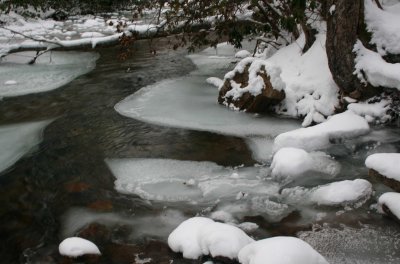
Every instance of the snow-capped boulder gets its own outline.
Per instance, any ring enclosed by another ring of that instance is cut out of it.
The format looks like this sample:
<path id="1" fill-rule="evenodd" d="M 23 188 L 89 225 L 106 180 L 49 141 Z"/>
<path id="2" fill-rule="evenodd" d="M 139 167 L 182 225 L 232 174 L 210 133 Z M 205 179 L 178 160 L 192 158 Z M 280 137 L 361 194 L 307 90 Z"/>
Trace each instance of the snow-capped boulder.
<path id="1" fill-rule="evenodd" d="M 71 238 L 67 238 L 60 243 L 59 248 L 59 253 L 64 256 L 73 257 L 75 258 L 80 256 L 87 255 L 101 255 L 100 251 L 96 245 L 90 241 L 79 237 L 69 237 Z"/>
<path id="2" fill-rule="evenodd" d="M 324 257 L 315 250 L 307 243 L 300 239 L 292 237 L 285 237 L 275 237 L 261 240 L 250 244 L 244 247 L 239 253 L 239 262 L 243 264 L 263 264 L 267 263 L 280 264 L 328 264 Z"/>
<path id="3" fill-rule="evenodd" d="M 369 156 L 366 160 L 365 163 L 369 171 L 369 176 L 377 178 L 383 181 L 383 183 L 391 188 L 396 191 L 400 191 L 400 172 L 399 168 L 400 160 L 400 153 L 378 153 Z"/>
<path id="4" fill-rule="evenodd" d="M 378 203 L 378 207 L 381 212 L 385 213 L 399 222 L 400 222 L 400 193 L 390 192 L 382 194 L 379 198 Z"/>
<path id="5" fill-rule="evenodd" d="M 254 240 L 248 236 L 240 229 L 234 226 L 227 224 L 215 222 L 209 218 L 199 217 L 193 217 L 181 223 L 168 237 L 168 246 L 175 252 L 181 252 L 184 258 L 196 259 L 203 255 L 210 255 L 213 257 L 224 257 L 232 259 L 237 259 L 238 254 L 241 249 L 248 244 L 252 243 Z"/>
<path id="6" fill-rule="evenodd" d="M 283 90 L 285 85 L 280 78 L 281 69 L 263 60 L 250 57 L 242 60 L 235 68 L 233 71 L 229 72 L 225 75 L 224 82 L 220 89 L 218 101 L 220 103 L 235 109 L 244 110 L 248 112 L 267 112 L 274 106 L 279 103 L 285 98 L 285 94 Z"/>

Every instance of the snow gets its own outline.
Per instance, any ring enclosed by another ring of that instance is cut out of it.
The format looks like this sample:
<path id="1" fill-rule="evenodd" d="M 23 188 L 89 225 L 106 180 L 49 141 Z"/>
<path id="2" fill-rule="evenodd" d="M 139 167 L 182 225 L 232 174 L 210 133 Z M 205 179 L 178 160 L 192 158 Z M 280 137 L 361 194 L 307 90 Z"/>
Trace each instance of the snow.
<path id="1" fill-rule="evenodd" d="M 206 81 L 207 83 L 212 85 L 218 88 L 220 88 L 223 84 L 223 80 L 219 79 L 221 78 L 214 77 L 210 77 L 206 79 Z"/>
<path id="2" fill-rule="evenodd" d="M 259 195 L 276 194 L 280 187 L 275 183 L 264 179 L 264 169 L 255 167 L 234 169 L 223 167 L 211 162 L 206 162 L 184 161 L 164 159 L 113 159 L 105 161 L 116 178 L 115 185 L 116 190 L 123 193 L 134 194 L 138 195 L 144 199 L 160 201 L 199 203 L 203 202 L 208 203 L 224 198 L 234 199 L 240 191 L 254 195 Z"/>
<path id="3" fill-rule="evenodd" d="M 400 160 L 400 154 L 398 153 L 379 153 L 368 156 L 364 164 L 368 167 L 366 168 L 372 169 L 376 171 L 380 174 L 388 178 L 395 179 L 393 180 L 400 181 L 400 172 L 399 168 Z"/>
<path id="4" fill-rule="evenodd" d="M 92 38 L 103 37 L 105 36 L 101 33 L 97 32 L 85 32 L 81 34 L 81 37 L 84 38 Z"/>
<path id="5" fill-rule="evenodd" d="M 239 260 L 241 264 L 262 264 L 266 263 L 281 264 L 328 264 L 328 262 L 316 251 L 307 243 L 300 239 L 292 237 L 274 237 L 261 240 L 250 244 L 243 248 L 239 253 Z"/>
<path id="6" fill-rule="evenodd" d="M 0 83 L 0 96 L 5 97 L 17 96 L 48 91 L 56 89 L 70 82 L 76 78 L 93 70 L 95 66 L 95 62 L 99 57 L 98 53 L 80 52 L 49 52 L 39 57 L 34 65 L 27 65 L 27 62 L 32 59 L 35 53 L 31 52 L 24 52 L 10 55 L 4 59 L 0 66 L 0 79 L 12 79 L 16 81 L 14 85 L 9 85 Z"/>
<path id="7" fill-rule="evenodd" d="M 306 176 L 305 173 L 312 171 L 317 171 L 328 174 L 334 176 L 338 174 L 340 170 L 340 165 L 325 154 L 320 152 L 309 153 L 302 149 L 288 147 L 279 149 L 275 154 L 272 161 L 271 167 L 272 171 L 271 175 L 275 178 L 284 178 L 289 181 L 302 176 Z"/>
<path id="8" fill-rule="evenodd" d="M 352 181 L 350 180 L 346 180 L 338 182 L 331 183 L 324 186 L 319 187 L 312 192 L 311 199 L 319 205 L 326 205 L 330 206 L 335 205 L 341 205 L 353 202 L 367 199 L 371 196 L 372 192 L 372 185 L 367 181 L 363 179 L 357 179 Z"/>
<path id="9" fill-rule="evenodd" d="M 364 204 L 372 195 L 372 185 L 367 181 L 363 179 L 358 179 L 354 180 L 346 180 L 319 186 L 309 189 L 302 187 L 296 187 L 284 189 L 282 191 L 282 197 L 284 202 L 294 205 L 315 204 L 325 206 L 348 206 L 352 205 L 353 207 L 357 208 Z"/>
<path id="10" fill-rule="evenodd" d="M 17 81 L 13 80 L 7 80 L 9 81 L 5 81 L 4 84 L 5 85 L 16 85 L 17 83 Z"/>
<path id="11" fill-rule="evenodd" d="M 378 51 L 380 55 L 386 55 L 387 53 L 396 54 L 400 54 L 400 8 L 397 7 L 400 5 L 385 5 L 383 10 L 379 9 L 377 5 L 372 1 L 365 0 L 365 21 L 367 26 L 367 30 L 372 33 L 372 35 L 370 43 L 376 45 Z"/>
<path id="12" fill-rule="evenodd" d="M 241 249 L 248 244 L 253 242 L 254 240 L 248 236 L 240 229 L 231 225 L 222 223 L 215 222 L 209 218 L 199 217 L 193 217 L 180 224 L 168 237 L 168 246 L 175 252 L 182 252 L 185 258 L 196 259 L 203 255 L 211 255 L 212 257 L 216 257 L 220 256 L 232 259 L 237 259 L 238 254 Z"/>
<path id="13" fill-rule="evenodd" d="M 241 50 L 239 51 L 235 54 L 236 59 L 237 58 L 244 58 L 252 56 L 252 55 L 249 51 L 245 50 Z"/>
<path id="14" fill-rule="evenodd" d="M 400 72 L 400 63 L 396 63 L 394 64 L 386 62 L 381 56 L 381 55 L 368 49 L 364 47 L 362 43 L 358 40 L 354 47 L 354 52 L 356 52 L 357 56 L 355 60 L 356 63 L 355 68 L 355 73 L 360 80 L 365 83 L 368 82 L 373 86 L 377 87 L 381 86 L 391 88 L 396 88 L 400 91 L 400 77 L 398 73 Z"/>
<path id="15" fill-rule="evenodd" d="M 71 238 L 67 238 L 60 243 L 59 248 L 59 253 L 62 255 L 75 258 L 81 256 L 89 254 L 94 255 L 101 255 L 101 254 L 98 248 L 95 244 L 88 240 L 78 237 L 69 237 Z"/>
<path id="16" fill-rule="evenodd" d="M 366 102 L 352 103 L 347 106 L 347 109 L 350 110 L 356 114 L 361 116 L 363 117 L 369 122 L 376 120 L 383 123 L 390 119 L 391 118 L 389 114 L 387 114 L 387 113 L 390 108 L 391 101 L 386 99 L 382 99 L 377 102 L 373 103 Z"/>
<path id="17" fill-rule="evenodd" d="M 338 104 L 338 88 L 333 79 L 328 66 L 328 62 L 325 47 L 326 36 L 322 29 L 320 33 L 316 35 L 316 40 L 312 46 L 307 52 L 303 54 L 302 50 L 305 40 L 303 35 L 292 44 L 277 51 L 271 58 L 267 59 L 267 62 L 272 64 L 281 69 L 280 77 L 285 85 L 284 89 L 286 97 L 277 110 L 281 114 L 293 117 L 304 117 L 303 126 L 308 126 L 313 122 L 320 123 L 324 121 L 326 117 L 334 114 L 335 108 Z"/>
<path id="18" fill-rule="evenodd" d="M 44 128 L 49 124 L 49 121 L 41 121 L 37 122 L 25 123 L 8 125 L 4 126 L 0 126 L 0 173 L 10 167 L 29 152 L 42 141 L 42 136 Z"/>
<path id="19" fill-rule="evenodd" d="M 324 149 L 330 145 L 332 140 L 354 137 L 366 134 L 369 132 L 369 126 L 366 120 L 350 111 L 349 111 L 331 116 L 328 120 L 320 124 L 310 127 L 297 129 L 295 130 L 280 134 L 275 139 L 273 148 L 275 152 L 284 147 L 294 147 L 303 149 L 308 151 Z"/>
<path id="20" fill-rule="evenodd" d="M 389 192 L 381 195 L 378 200 L 378 205 L 381 211 L 383 212 L 382 206 L 384 205 L 388 207 L 390 211 L 391 212 L 398 218 L 396 219 L 400 219 L 400 193 L 393 192 Z"/>

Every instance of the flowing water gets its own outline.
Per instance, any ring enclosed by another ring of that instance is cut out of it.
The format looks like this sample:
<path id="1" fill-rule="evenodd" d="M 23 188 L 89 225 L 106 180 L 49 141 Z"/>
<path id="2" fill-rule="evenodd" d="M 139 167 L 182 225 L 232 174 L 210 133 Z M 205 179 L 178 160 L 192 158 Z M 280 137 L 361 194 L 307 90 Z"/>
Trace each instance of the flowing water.
<path id="1" fill-rule="evenodd" d="M 53 91 L 16 97 L 4 98 L 0 103 L 0 141 L 18 142 L 21 137 L 19 150 L 29 153 L 21 158 L 18 152 L 9 154 L 8 149 L 1 150 L 0 161 L 7 165 L 0 175 L 0 230 L 3 241 L 0 253 L 0 263 L 146 263 L 146 258 L 151 258 L 152 263 L 190 262 L 169 251 L 165 243 L 168 233 L 183 220 L 198 213 L 205 214 L 215 209 L 211 206 L 193 203 L 188 204 L 148 201 L 141 196 L 126 192 L 117 192 L 114 185 L 115 177 L 107 164 L 110 160 L 139 159 L 167 159 L 185 161 L 209 161 L 218 170 L 244 170 L 258 163 L 248 140 L 254 142 L 257 138 L 244 139 L 234 135 L 207 132 L 208 128 L 198 129 L 199 125 L 167 127 L 162 125 L 171 112 L 153 124 L 120 115 L 114 108 L 116 104 L 143 87 L 165 79 L 184 76 L 196 68 L 183 52 L 162 51 L 155 56 L 148 53 L 148 42 L 138 42 L 133 57 L 123 63 L 117 60 L 118 49 L 99 49 L 100 57 L 94 70 Z M 257 239 L 272 235 L 293 235 L 300 231 L 302 236 L 335 263 L 398 263 L 400 256 L 395 250 L 400 244 L 400 230 L 395 223 L 368 209 L 372 201 L 360 209 L 337 213 L 341 209 L 327 210 L 329 227 L 314 227 L 297 212 L 290 213 L 280 221 L 271 221 L 259 214 L 243 215 L 242 220 L 256 223 L 261 227 L 252 233 Z M 369 149 L 399 149 L 398 129 L 389 129 L 377 129 L 368 137 L 337 144 L 328 151 L 341 162 L 343 172 L 338 178 L 366 178 L 366 170 L 361 163 Z M 102 258 L 94 258 L 71 260 L 58 256 L 58 245 L 64 237 L 78 235 L 94 241 L 102 249 Z M 346 240 L 351 248 L 333 255 L 333 248 L 338 247 Z M 365 252 L 364 243 L 372 239 L 377 242 L 369 247 L 371 251 Z M 388 189 L 378 183 L 373 183 L 378 193 Z M 163 105 L 163 98 L 160 92 L 160 98 L 153 107 L 157 109 Z M 185 79 L 185 85 L 190 85 L 191 80 L 199 81 L 198 75 L 194 74 L 194 79 Z M 285 121 L 289 127 L 298 125 L 297 121 Z M 356 232 L 359 236 L 356 243 L 350 239 Z M 323 246 L 328 235 L 330 247 Z M 392 241 L 381 246 L 379 240 Z M 376 146 L 383 136 L 386 141 Z M 245 166 L 238 169 L 234 166 Z M 167 101 L 172 99 L 166 95 Z"/>

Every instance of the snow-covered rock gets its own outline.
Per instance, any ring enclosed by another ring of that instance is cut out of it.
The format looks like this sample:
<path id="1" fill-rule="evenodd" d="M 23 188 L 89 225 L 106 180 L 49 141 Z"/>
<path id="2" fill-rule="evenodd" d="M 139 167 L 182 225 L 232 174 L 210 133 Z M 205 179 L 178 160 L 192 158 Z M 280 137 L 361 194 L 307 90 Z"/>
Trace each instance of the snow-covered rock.
<path id="1" fill-rule="evenodd" d="M 253 242 L 254 240 L 248 236 L 240 229 L 231 225 L 215 222 L 210 219 L 202 217 L 195 217 L 187 220 L 180 224 L 168 237 L 168 246 L 175 252 L 181 252 L 185 258 L 196 259 L 203 255 L 210 255 L 213 257 L 226 257 L 232 259 L 237 259 L 238 254 L 241 249 L 248 244 Z"/>
<path id="2" fill-rule="evenodd" d="M 222 86 L 223 82 L 224 81 L 219 78 L 215 77 L 210 77 L 206 79 L 206 81 L 207 83 L 212 85 L 218 88 L 220 88 Z"/>
<path id="3" fill-rule="evenodd" d="M 59 248 L 59 253 L 62 255 L 70 257 L 77 257 L 90 254 L 91 255 L 101 255 L 101 253 L 97 246 L 92 242 L 88 240 L 78 237 L 69 237 L 71 238 L 67 238 L 60 243 Z"/>
<path id="4" fill-rule="evenodd" d="M 389 213 L 390 214 L 400 221 L 400 193 L 393 192 L 389 192 L 383 194 L 379 197 L 378 202 L 379 209 L 383 212 Z"/>
<path id="5" fill-rule="evenodd" d="M 371 155 L 366 159 L 365 163 L 367 167 L 367 168 L 372 169 L 376 171 L 382 175 L 388 178 L 393 179 L 397 181 L 400 181 L 400 171 L 399 167 L 400 161 L 400 153 L 378 153 L 376 154 Z"/>
<path id="6" fill-rule="evenodd" d="M 272 237 L 251 243 L 242 249 L 239 253 L 239 260 L 241 264 L 262 264 L 266 263 L 281 264 L 328 264 L 324 257 L 315 250 L 307 243 L 300 239 L 292 237 Z"/>
<path id="7" fill-rule="evenodd" d="M 334 182 L 314 189 L 311 195 L 311 200 L 319 205 L 335 206 L 336 205 L 344 205 L 356 202 L 360 202 L 364 203 L 372 194 L 372 185 L 367 180 L 361 179 L 352 180 L 346 180 L 338 182 Z"/>
<path id="8" fill-rule="evenodd" d="M 372 194 L 372 184 L 363 179 L 357 179 L 355 180 L 346 180 L 315 187 L 310 189 L 301 187 L 296 187 L 284 189 L 282 191 L 282 198 L 286 203 L 295 205 L 314 204 L 326 206 L 353 206 L 357 208 L 364 204 L 369 199 Z"/>
<path id="9" fill-rule="evenodd" d="M 322 149 L 329 146 L 331 140 L 355 137 L 369 133 L 369 126 L 366 120 L 350 111 L 347 111 L 343 113 L 334 115 L 326 121 L 320 124 L 311 127 L 303 128 L 280 134 L 275 139 L 273 148 L 275 152 L 284 147 L 292 147 L 301 148 L 309 151 Z"/>
<path id="10" fill-rule="evenodd" d="M 377 102 L 373 103 L 366 102 L 352 103 L 347 106 L 347 109 L 365 118 L 369 123 L 376 120 L 380 122 L 384 123 L 390 119 L 390 115 L 386 114 L 390 108 L 391 101 L 386 99 L 381 99 Z"/>
<path id="11" fill-rule="evenodd" d="M 241 59 L 252 56 L 252 55 L 249 51 L 245 50 L 242 50 L 238 51 L 235 55 L 236 58 L 241 58 Z"/>
<path id="12" fill-rule="evenodd" d="M 284 178 L 289 181 L 294 179 L 305 174 L 306 172 L 315 171 L 328 174 L 329 175 L 334 176 L 339 173 L 340 169 L 340 165 L 329 157 L 329 156 L 321 152 L 317 152 L 309 153 L 302 149 L 288 147 L 279 149 L 275 154 L 272 161 L 271 167 L 272 171 L 271 175 L 275 178 Z"/>

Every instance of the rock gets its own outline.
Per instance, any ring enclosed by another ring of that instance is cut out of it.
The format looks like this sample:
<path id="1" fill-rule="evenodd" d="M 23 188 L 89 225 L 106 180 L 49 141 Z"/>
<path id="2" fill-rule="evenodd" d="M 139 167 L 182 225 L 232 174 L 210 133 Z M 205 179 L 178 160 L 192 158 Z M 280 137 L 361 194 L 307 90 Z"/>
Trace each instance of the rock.
<path id="1" fill-rule="evenodd" d="M 264 87 L 261 94 L 254 96 L 250 92 L 245 92 L 239 99 L 235 100 L 230 97 L 224 97 L 232 88 L 231 79 L 225 79 L 224 83 L 220 90 L 218 100 L 219 103 L 222 104 L 232 105 L 240 110 L 244 110 L 248 112 L 257 113 L 267 112 L 271 111 L 271 108 L 281 102 L 285 98 L 285 94 L 283 90 L 279 91 L 274 88 L 271 83 L 269 75 L 266 71 L 263 65 L 258 73 L 264 81 Z M 236 72 L 232 80 L 240 85 L 241 89 L 249 85 L 249 68 L 251 64 L 249 62 L 245 67 L 242 73 Z"/>
<path id="2" fill-rule="evenodd" d="M 387 186 L 391 188 L 397 192 L 400 192 L 400 182 L 390 178 L 386 177 L 375 170 L 373 169 L 369 169 L 369 176 L 372 178 L 380 181 Z"/>

